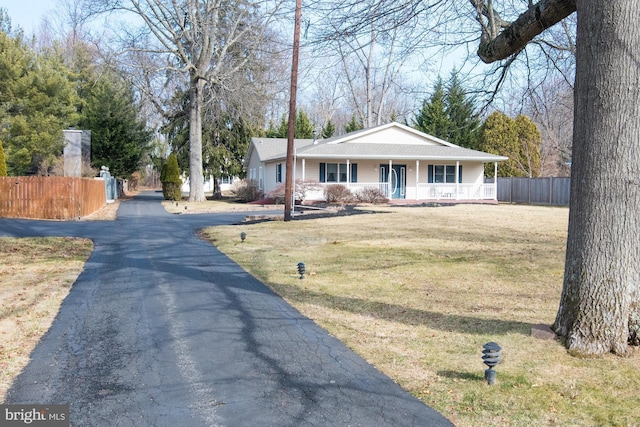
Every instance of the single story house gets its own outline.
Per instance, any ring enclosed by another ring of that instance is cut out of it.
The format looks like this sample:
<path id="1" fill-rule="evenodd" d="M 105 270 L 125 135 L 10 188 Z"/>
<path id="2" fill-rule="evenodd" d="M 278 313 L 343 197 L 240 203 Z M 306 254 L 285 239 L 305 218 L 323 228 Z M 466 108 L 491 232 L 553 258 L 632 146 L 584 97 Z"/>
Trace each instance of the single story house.
<path id="1" fill-rule="evenodd" d="M 317 181 L 321 187 L 336 184 L 343 185 L 355 193 L 367 187 L 378 189 L 389 199 L 401 199 L 425 201 L 436 200 L 476 201 L 483 200 L 497 200 L 497 182 L 486 184 L 484 179 L 485 163 L 494 163 L 494 177 L 498 162 L 508 160 L 504 157 L 461 147 L 395 122 L 323 140 L 299 139 L 294 140 L 294 180 Z M 287 146 L 287 139 L 253 137 L 244 162 L 248 179 L 256 180 L 260 188 L 266 195 L 285 182 Z M 307 194 L 307 200 L 324 200 L 323 190 Z"/>

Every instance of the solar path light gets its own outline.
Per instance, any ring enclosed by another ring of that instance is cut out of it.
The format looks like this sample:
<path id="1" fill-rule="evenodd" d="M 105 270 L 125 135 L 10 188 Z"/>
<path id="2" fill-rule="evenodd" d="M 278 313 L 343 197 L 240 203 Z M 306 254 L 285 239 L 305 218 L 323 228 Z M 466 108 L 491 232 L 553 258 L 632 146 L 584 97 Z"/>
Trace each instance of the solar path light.
<path id="1" fill-rule="evenodd" d="M 246 231 L 245 233 L 244 231 L 240 233 L 240 237 L 242 242 L 244 242 L 246 238 Z"/>
<path id="2" fill-rule="evenodd" d="M 300 279 L 304 279 L 304 275 L 306 270 L 305 268 L 305 264 L 303 262 L 299 262 L 297 265 L 298 272 L 300 275 Z"/>
<path id="3" fill-rule="evenodd" d="M 483 363 L 489 367 L 485 372 L 485 378 L 490 386 L 495 383 L 497 374 L 493 368 L 501 362 L 501 352 L 502 348 L 498 344 L 494 342 L 489 342 L 483 346 L 483 357 L 482 355 Z"/>

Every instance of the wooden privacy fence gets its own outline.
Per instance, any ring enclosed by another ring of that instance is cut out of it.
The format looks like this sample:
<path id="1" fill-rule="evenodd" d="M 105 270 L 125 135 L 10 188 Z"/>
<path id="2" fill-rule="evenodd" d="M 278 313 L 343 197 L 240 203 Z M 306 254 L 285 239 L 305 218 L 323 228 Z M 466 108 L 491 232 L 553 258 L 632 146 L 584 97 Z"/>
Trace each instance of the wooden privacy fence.
<path id="1" fill-rule="evenodd" d="M 515 177 L 498 177 L 498 201 L 503 202 L 521 203 L 539 205 L 562 206 L 569 206 L 570 190 L 571 177 L 565 177 L 525 178 Z"/>
<path id="2" fill-rule="evenodd" d="M 73 219 L 88 215 L 102 208 L 106 202 L 104 181 L 86 178 L 30 176 L 26 177 L 0 177 L 0 217 L 17 218 L 52 219 L 66 220 Z"/>

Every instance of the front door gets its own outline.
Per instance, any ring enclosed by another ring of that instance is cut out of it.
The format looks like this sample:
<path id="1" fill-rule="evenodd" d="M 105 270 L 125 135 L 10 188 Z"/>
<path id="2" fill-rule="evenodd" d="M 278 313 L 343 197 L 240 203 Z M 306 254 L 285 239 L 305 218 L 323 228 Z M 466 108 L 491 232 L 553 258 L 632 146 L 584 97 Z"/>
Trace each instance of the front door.
<path id="1" fill-rule="evenodd" d="M 404 199 L 406 196 L 406 165 L 392 165 L 390 170 L 388 165 L 380 165 L 380 182 L 389 183 L 389 188 L 387 196 L 392 199 Z"/>

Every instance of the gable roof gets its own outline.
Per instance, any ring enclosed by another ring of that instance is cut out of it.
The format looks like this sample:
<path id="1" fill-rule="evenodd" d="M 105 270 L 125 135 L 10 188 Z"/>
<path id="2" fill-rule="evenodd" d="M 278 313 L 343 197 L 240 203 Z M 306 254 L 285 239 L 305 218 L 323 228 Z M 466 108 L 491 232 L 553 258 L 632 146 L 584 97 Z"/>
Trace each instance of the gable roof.
<path id="1" fill-rule="evenodd" d="M 355 143 L 356 142 L 361 143 L 385 140 L 385 143 L 389 143 L 397 145 L 398 141 L 393 140 L 394 137 L 401 136 L 409 139 L 417 144 L 440 145 L 455 147 L 452 143 L 448 142 L 405 125 L 395 122 L 385 124 L 352 132 L 337 137 L 333 137 L 321 142 L 328 144 Z M 404 142 L 399 143 L 404 144 Z"/>
<path id="2" fill-rule="evenodd" d="M 257 152 L 259 159 L 263 162 L 285 159 L 287 154 L 287 138 L 270 138 L 252 137 L 245 161 L 248 161 L 253 151 Z M 294 139 L 294 149 L 298 150 L 303 147 L 311 145 L 314 143 L 314 139 Z"/>
<path id="3" fill-rule="evenodd" d="M 450 161 L 461 160 L 491 162 L 508 160 L 507 157 L 487 153 L 480 151 L 464 148 L 398 123 L 392 122 L 387 124 L 357 131 L 324 140 L 303 139 L 295 140 L 296 157 L 310 159 L 365 159 L 388 160 L 402 159 L 409 160 L 435 160 Z M 256 151 L 262 162 L 274 161 L 286 158 L 286 152 L 287 140 L 283 138 L 274 139 L 266 138 L 252 138 L 252 143 L 247 154 L 247 159 L 251 156 L 252 149 Z"/>

